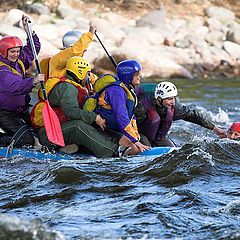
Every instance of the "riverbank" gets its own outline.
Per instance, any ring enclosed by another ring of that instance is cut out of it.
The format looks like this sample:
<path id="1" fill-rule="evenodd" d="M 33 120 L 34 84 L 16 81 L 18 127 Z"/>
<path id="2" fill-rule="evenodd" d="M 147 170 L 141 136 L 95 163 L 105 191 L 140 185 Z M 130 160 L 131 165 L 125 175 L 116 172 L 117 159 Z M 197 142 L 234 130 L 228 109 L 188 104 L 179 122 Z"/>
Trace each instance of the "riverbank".
<path id="1" fill-rule="evenodd" d="M 138 59 L 144 67 L 143 77 L 152 77 L 164 79 L 176 77 L 182 77 L 191 79 L 198 78 L 220 78 L 225 77 L 230 78 L 239 76 L 240 69 L 239 65 L 240 53 L 240 31 L 239 16 L 236 10 L 238 4 L 217 6 L 210 1 L 202 1 L 200 5 L 193 1 L 178 1 L 174 4 L 169 4 L 170 1 L 152 1 L 148 2 L 137 0 L 128 2 L 124 1 L 103 1 L 86 3 L 85 1 L 53 1 L 51 6 L 48 0 L 49 7 L 38 3 L 23 6 L 19 9 L 13 9 L 0 12 L 2 21 L 0 25 L 0 35 L 17 35 L 25 40 L 25 33 L 17 26 L 23 12 L 29 14 L 33 21 L 33 28 L 41 39 L 42 47 L 39 58 L 49 57 L 58 52 L 61 47 L 61 38 L 66 31 L 74 29 L 79 29 L 84 32 L 88 31 L 88 27 L 91 22 L 97 26 L 99 35 L 108 50 L 117 61 L 128 58 Z M 89 60 L 94 67 L 94 71 L 98 74 L 115 71 L 112 65 L 96 38 L 90 45 L 85 57 Z"/>

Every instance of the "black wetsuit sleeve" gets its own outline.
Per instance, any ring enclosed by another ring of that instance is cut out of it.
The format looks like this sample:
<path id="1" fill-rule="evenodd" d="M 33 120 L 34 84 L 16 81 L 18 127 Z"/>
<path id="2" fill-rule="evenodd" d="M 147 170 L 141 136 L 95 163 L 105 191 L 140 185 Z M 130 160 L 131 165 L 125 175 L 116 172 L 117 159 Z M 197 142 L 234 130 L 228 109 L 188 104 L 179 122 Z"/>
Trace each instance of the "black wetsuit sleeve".
<path id="1" fill-rule="evenodd" d="M 213 123 L 209 120 L 200 112 L 198 110 L 192 109 L 182 104 L 177 100 L 174 108 L 174 117 L 173 119 L 174 121 L 179 120 L 184 120 L 189 122 L 194 123 L 208 129 L 213 130 L 215 124 Z"/>

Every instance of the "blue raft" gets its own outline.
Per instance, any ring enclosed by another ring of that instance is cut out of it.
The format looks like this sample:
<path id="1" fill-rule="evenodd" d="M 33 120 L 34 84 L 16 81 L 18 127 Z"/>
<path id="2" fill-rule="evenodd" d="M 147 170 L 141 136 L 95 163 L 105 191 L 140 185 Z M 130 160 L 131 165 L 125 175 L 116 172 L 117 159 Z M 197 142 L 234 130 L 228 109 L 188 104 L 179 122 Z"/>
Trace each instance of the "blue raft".
<path id="1" fill-rule="evenodd" d="M 85 157 L 91 157 L 91 155 L 81 153 L 67 154 L 62 153 L 58 152 L 54 153 L 45 153 L 37 150 L 31 149 L 22 149 L 14 148 L 12 152 L 7 154 L 7 147 L 0 147 L 0 158 L 6 158 L 4 157 L 10 158 L 14 157 L 19 156 L 26 158 L 33 158 L 41 160 L 74 160 Z M 138 156 L 153 156 L 157 157 L 169 153 L 174 150 L 178 149 L 179 148 L 171 147 L 154 147 L 149 150 L 145 151 L 144 152 L 139 154 Z"/>

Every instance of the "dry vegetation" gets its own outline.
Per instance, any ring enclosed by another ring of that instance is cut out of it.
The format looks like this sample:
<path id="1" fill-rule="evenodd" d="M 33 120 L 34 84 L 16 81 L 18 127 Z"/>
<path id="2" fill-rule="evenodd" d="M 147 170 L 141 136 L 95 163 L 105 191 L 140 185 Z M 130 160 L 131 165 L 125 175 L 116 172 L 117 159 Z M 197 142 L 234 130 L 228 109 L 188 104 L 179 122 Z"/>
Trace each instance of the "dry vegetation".
<path id="1" fill-rule="evenodd" d="M 81 7 L 81 9 L 86 10 L 90 8 L 96 8 L 99 12 L 104 11 L 111 11 L 120 12 L 125 15 L 129 16 L 133 16 L 137 17 L 149 11 L 155 9 L 159 9 L 162 5 L 166 9 L 167 17 L 177 17 L 184 18 L 185 16 L 204 15 L 204 11 L 205 7 L 212 5 L 225 7 L 235 12 L 236 16 L 240 18 L 240 0 L 147 0 L 149 1 L 143 0 L 67 0 L 72 6 L 77 7 Z M 53 11 L 55 11 L 59 3 L 59 0 L 6 0 L 0 2 L 0 7 L 1 11 L 9 10 L 12 8 L 17 8 L 21 9 L 24 5 L 28 3 L 41 2 L 48 6 Z"/>

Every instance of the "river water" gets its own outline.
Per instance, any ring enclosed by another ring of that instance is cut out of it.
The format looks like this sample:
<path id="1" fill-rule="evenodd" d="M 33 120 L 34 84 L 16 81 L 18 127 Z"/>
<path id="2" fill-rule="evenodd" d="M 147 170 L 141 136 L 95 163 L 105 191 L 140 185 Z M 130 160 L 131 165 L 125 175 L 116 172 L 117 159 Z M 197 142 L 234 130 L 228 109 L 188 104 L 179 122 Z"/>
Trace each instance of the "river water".
<path id="1" fill-rule="evenodd" d="M 59 239 L 192 239 L 240 239 L 240 142 L 224 139 L 220 140 L 210 131 L 193 124 L 182 121 L 173 123 L 170 136 L 181 149 L 161 157 L 141 157 L 106 159 L 87 158 L 68 161 L 41 161 L 37 159 L 25 159 L 21 158 L 5 159 L 0 159 L 0 239 L 44 239 L 48 240 Z M 182 103 L 199 110 L 221 127 L 226 128 L 234 121 L 240 121 L 240 79 L 231 80 L 203 80 L 199 81 L 189 80 L 174 80 L 179 89 L 179 96 Z"/>

